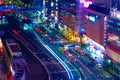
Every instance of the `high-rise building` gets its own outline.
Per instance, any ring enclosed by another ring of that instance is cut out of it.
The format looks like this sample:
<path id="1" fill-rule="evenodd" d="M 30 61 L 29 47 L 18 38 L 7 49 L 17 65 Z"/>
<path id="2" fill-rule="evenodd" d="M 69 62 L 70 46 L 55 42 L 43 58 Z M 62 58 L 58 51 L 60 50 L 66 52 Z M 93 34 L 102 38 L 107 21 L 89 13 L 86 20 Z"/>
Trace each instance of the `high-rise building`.
<path id="1" fill-rule="evenodd" d="M 104 38 L 107 54 L 109 57 L 110 57 L 116 62 L 120 64 L 120 58 L 119 60 L 120 54 L 120 47 L 119 42 L 120 44 L 120 38 L 119 40 L 120 36 L 120 6 L 119 8 L 120 3 L 119 0 L 112 0 L 111 3 L 110 9 L 110 13 L 108 17 L 106 17 L 105 24 L 106 22 L 105 27 L 105 40 Z"/>
<path id="2" fill-rule="evenodd" d="M 59 0 L 43 0 L 43 8 L 44 12 L 45 16 L 44 14 L 45 18 L 51 19 L 51 21 L 57 23 L 58 21 L 58 11 L 59 7 L 58 6 Z"/>
<path id="3" fill-rule="evenodd" d="M 76 3 L 74 2 L 70 2 L 66 0 L 62 1 L 64 0 L 61 0 L 60 4 L 59 5 L 60 9 L 59 10 L 59 22 L 65 25 L 73 30 L 75 30 L 76 22 L 75 16 L 76 14 L 76 8 L 75 10 Z"/>
<path id="4" fill-rule="evenodd" d="M 84 29 L 85 35 L 94 41 L 103 46 L 104 46 L 104 19 L 106 15 L 101 13 L 99 13 L 95 11 L 87 9 L 85 9 L 84 12 L 84 17 L 85 15 L 84 21 L 85 25 L 84 23 Z"/>
<path id="5" fill-rule="evenodd" d="M 75 41 L 75 37 L 77 36 L 77 30 L 78 30 L 76 26 L 77 24 L 76 25 L 77 22 L 75 21 L 79 21 L 77 19 L 77 12 L 78 8 L 77 8 L 79 0 L 78 1 L 74 0 L 60 0 L 59 5 L 59 11 L 58 20 L 61 25 L 62 23 L 62 26 L 66 27 L 66 30 L 64 32 L 66 33 L 64 34 L 66 38 L 70 40 Z"/>
<path id="6" fill-rule="evenodd" d="M 118 0 L 107 0 L 103 1 L 105 0 L 100 1 L 96 0 L 93 0 L 93 4 L 91 4 L 88 8 L 87 7 L 84 11 L 85 20 L 84 29 L 85 32 L 87 37 L 99 44 L 105 47 L 106 49 L 106 54 L 116 62 L 120 63 L 120 58 L 119 60 L 120 54 L 120 44 L 119 46 L 120 39 L 119 41 L 120 35 L 120 23 L 119 25 L 120 21 L 120 14 L 119 9 L 117 5 L 119 5 Z"/>
<path id="7" fill-rule="evenodd" d="M 107 16 L 106 23 L 107 23 L 105 27 L 106 27 L 106 39 L 105 37 L 106 45 L 106 49 L 108 53 L 106 54 L 113 59 L 115 61 L 119 63 L 120 63 L 120 58 L 119 60 L 120 54 L 120 17 L 117 15 L 120 15 L 120 12 L 117 12 L 115 17 L 114 12 L 111 12 L 111 14 L 108 18 Z"/>

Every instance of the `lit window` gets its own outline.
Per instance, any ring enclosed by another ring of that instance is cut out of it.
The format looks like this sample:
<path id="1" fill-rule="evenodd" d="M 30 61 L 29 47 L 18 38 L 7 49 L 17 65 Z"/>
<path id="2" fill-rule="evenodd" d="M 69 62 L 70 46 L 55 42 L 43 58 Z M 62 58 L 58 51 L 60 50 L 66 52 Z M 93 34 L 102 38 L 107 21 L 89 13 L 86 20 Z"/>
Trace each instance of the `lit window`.
<path id="1" fill-rule="evenodd" d="M 51 7 L 55 6 L 54 5 L 53 1 L 51 4 Z"/>
<path id="2" fill-rule="evenodd" d="M 58 6 L 58 4 L 55 5 Z"/>
<path id="3" fill-rule="evenodd" d="M 51 14 L 52 18 L 54 15 L 52 12 Z"/>

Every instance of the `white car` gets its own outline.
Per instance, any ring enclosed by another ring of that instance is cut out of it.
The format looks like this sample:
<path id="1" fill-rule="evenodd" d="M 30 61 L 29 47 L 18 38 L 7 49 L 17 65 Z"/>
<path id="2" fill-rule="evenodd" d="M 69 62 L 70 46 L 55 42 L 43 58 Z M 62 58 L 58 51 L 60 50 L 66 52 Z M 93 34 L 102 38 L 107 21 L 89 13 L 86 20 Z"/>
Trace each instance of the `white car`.
<path id="1" fill-rule="evenodd" d="M 96 64 L 98 68 L 103 68 L 101 64 L 99 63 Z"/>

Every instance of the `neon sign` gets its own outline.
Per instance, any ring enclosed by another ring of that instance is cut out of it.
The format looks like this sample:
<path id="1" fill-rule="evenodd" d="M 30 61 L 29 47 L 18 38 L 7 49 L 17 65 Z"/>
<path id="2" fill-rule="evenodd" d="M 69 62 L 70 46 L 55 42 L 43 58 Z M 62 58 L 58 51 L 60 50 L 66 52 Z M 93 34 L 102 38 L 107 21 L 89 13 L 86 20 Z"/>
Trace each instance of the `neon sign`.
<path id="1" fill-rule="evenodd" d="M 88 8 L 91 3 L 92 5 L 92 1 L 90 0 L 80 0 L 80 3 L 84 3 L 84 7 L 87 8 Z"/>
<path id="2" fill-rule="evenodd" d="M 91 22 L 95 22 L 96 20 L 100 18 L 101 17 L 97 15 L 86 11 L 83 13 L 85 14 L 85 18 L 91 21 Z"/>
<path id="3" fill-rule="evenodd" d="M 85 1 L 84 3 L 84 7 L 87 8 L 88 8 L 91 3 L 92 5 L 92 2 L 90 1 Z"/>
<path id="4" fill-rule="evenodd" d="M 120 12 L 116 9 L 118 8 L 113 8 L 112 10 L 111 8 L 110 15 L 111 17 L 115 18 L 120 19 Z"/>

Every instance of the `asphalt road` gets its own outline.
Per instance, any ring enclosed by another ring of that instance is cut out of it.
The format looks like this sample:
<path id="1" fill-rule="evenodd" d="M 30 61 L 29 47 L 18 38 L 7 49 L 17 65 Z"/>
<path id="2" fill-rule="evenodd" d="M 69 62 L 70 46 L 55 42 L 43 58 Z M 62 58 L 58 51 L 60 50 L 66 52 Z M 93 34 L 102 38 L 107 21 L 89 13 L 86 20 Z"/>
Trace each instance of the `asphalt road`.
<path id="1" fill-rule="evenodd" d="M 21 36 L 25 37 L 25 38 L 28 42 L 26 43 L 30 45 L 34 48 L 30 50 L 42 61 L 42 62 L 48 71 L 48 73 L 50 77 L 51 80 L 61 80 L 59 79 L 64 80 L 68 80 L 68 77 L 66 72 L 59 62 L 43 47 L 40 43 L 38 43 L 37 39 L 36 39 L 32 36 L 35 36 L 33 34 L 29 35 L 23 34 L 22 32 Z M 28 47 L 32 48 L 29 46 L 28 46 Z"/>
<path id="2" fill-rule="evenodd" d="M 62 55 L 58 50 L 58 48 L 53 44 L 55 43 L 51 43 L 48 39 L 44 38 L 44 36 L 41 36 L 39 33 L 38 36 L 42 39 L 40 40 L 44 41 L 44 43 L 48 45 L 55 53 L 57 55 L 63 60 L 66 65 L 67 63 L 67 65 L 71 71 L 75 80 L 79 80 L 81 78 L 81 74 L 79 72 L 76 68 L 77 67 L 75 67 Z M 65 62 L 66 61 L 68 62 Z"/>
<path id="3" fill-rule="evenodd" d="M 90 60 L 87 56 L 83 56 L 74 51 L 73 48 L 70 48 L 70 50 L 75 60 L 72 62 L 74 63 L 82 69 L 84 74 L 86 77 L 85 76 L 86 80 L 88 80 L 90 77 L 90 79 L 99 80 L 109 80 L 107 79 L 111 80 L 114 80 L 112 76 L 113 75 L 111 75 L 102 69 L 97 68 L 97 67 L 92 60 Z"/>

